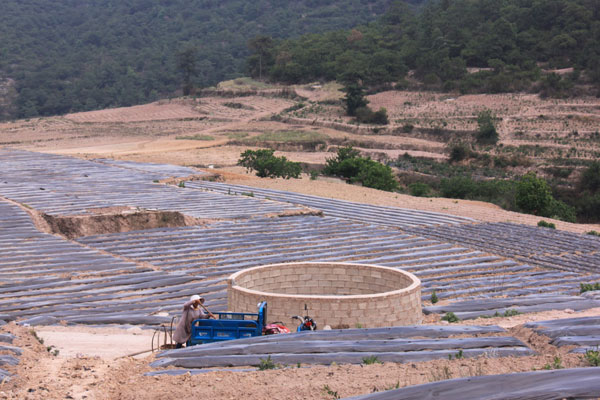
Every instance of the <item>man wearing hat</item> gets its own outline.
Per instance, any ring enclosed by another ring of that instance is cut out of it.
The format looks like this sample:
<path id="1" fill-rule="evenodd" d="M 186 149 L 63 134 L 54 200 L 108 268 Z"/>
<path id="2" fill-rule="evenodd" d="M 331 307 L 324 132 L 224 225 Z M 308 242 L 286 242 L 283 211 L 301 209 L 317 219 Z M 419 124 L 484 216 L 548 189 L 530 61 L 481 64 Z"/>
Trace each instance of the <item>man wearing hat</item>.
<path id="1" fill-rule="evenodd" d="M 173 335 L 173 339 L 177 344 L 176 348 L 182 348 L 184 343 L 188 341 L 191 335 L 191 325 L 194 320 L 199 319 L 207 319 L 211 316 L 204 313 L 201 306 L 204 302 L 206 300 L 198 295 L 193 295 L 188 302 L 185 303 L 183 307 L 183 313 L 178 323 L 174 334 Z"/>

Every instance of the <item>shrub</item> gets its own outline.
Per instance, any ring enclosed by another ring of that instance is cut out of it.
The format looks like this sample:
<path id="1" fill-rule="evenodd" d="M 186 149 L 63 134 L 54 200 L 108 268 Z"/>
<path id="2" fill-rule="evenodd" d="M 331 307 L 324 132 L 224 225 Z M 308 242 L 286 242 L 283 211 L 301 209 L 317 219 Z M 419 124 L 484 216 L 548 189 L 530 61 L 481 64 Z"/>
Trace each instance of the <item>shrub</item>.
<path id="1" fill-rule="evenodd" d="M 421 197 L 427 197 L 431 191 L 431 187 L 425 183 L 421 182 L 416 182 L 409 185 L 408 184 L 409 191 L 412 196 Z"/>
<path id="2" fill-rule="evenodd" d="M 480 112 L 477 118 L 478 128 L 477 141 L 481 143 L 490 144 L 496 144 L 499 139 L 495 124 L 495 119 L 496 119 L 491 110 L 487 109 Z"/>
<path id="3" fill-rule="evenodd" d="M 586 194 L 580 195 L 573 200 L 573 204 L 575 205 L 577 211 L 576 212 L 579 220 L 587 222 L 596 222 L 600 221 L 600 193 L 596 193 L 595 195 Z"/>
<path id="4" fill-rule="evenodd" d="M 452 312 L 447 312 L 441 319 L 443 320 L 451 323 L 458 322 L 461 320 Z"/>
<path id="5" fill-rule="evenodd" d="M 360 182 L 363 186 L 388 191 L 392 191 L 398 189 L 398 184 L 390 167 L 377 162 L 368 158 L 360 157 L 358 151 L 350 147 L 343 147 L 338 149 L 337 156 L 326 160 L 326 166 L 323 173 L 327 175 L 337 176 L 345 178 L 351 183 Z"/>
<path id="6" fill-rule="evenodd" d="M 370 159 L 366 159 L 365 164 L 360 170 L 358 175 L 354 180 L 362 183 L 363 186 L 380 190 L 389 191 L 394 191 L 398 189 L 398 183 L 391 168 L 387 166 Z"/>
<path id="7" fill-rule="evenodd" d="M 286 179 L 299 177 L 302 169 L 301 168 L 300 163 L 288 161 L 285 157 L 278 157 L 274 156 L 274 150 L 270 149 L 261 149 L 257 150 L 247 150 L 241 154 L 237 164 L 246 167 L 247 171 L 255 170 L 258 177 L 282 177 Z"/>
<path id="8" fill-rule="evenodd" d="M 549 228 L 552 229 L 556 229 L 556 227 L 554 223 L 549 223 L 543 220 L 540 220 L 537 225 L 539 227 Z"/>
<path id="9" fill-rule="evenodd" d="M 242 103 L 234 102 L 227 102 L 223 103 L 223 106 L 235 109 L 241 109 L 245 107 Z"/>
<path id="10" fill-rule="evenodd" d="M 557 219 L 568 222 L 576 222 L 576 213 L 575 208 L 570 206 L 563 202 L 554 198 L 551 198 L 550 202 L 542 212 L 541 215 L 545 216 L 545 217 Z"/>
<path id="11" fill-rule="evenodd" d="M 407 133 L 411 133 L 414 129 L 414 125 L 409 123 L 405 123 L 402 128 L 402 132 Z"/>
<path id="12" fill-rule="evenodd" d="M 442 197 L 465 199 L 472 196 L 476 191 L 476 185 L 474 181 L 469 177 L 465 176 L 455 176 L 448 179 L 443 179 L 440 184 L 440 189 Z"/>
<path id="13" fill-rule="evenodd" d="M 357 116 L 357 110 L 360 108 L 366 107 L 369 102 L 365 97 L 365 92 L 362 86 L 356 83 L 352 83 L 344 87 L 343 91 L 346 92 L 346 96 L 344 97 L 344 101 L 346 105 L 346 111 L 349 116 Z"/>
<path id="14" fill-rule="evenodd" d="M 338 175 L 339 166 L 342 161 L 349 159 L 358 158 L 360 155 L 360 151 L 356 150 L 351 146 L 338 148 L 336 157 L 332 158 L 328 158 L 326 161 L 326 166 L 323 172 L 328 175 Z"/>
<path id="15" fill-rule="evenodd" d="M 589 166 L 582 174 L 579 183 L 580 187 L 582 191 L 588 191 L 591 193 L 597 193 L 600 189 L 600 162 L 596 161 Z"/>
<path id="16" fill-rule="evenodd" d="M 503 315 L 504 317 L 508 317 L 515 316 L 521 314 L 520 312 L 514 309 L 509 309 L 505 311 Z"/>
<path id="17" fill-rule="evenodd" d="M 586 233 L 588 235 L 596 236 L 600 236 L 600 233 L 596 231 L 593 230 Z"/>
<path id="18" fill-rule="evenodd" d="M 471 153 L 469 146 L 465 143 L 454 143 L 449 146 L 449 160 L 452 164 L 452 162 L 458 162 L 463 160 L 469 157 Z"/>
<path id="19" fill-rule="evenodd" d="M 433 290 L 431 296 L 431 300 L 432 304 L 436 304 L 439 300 L 435 290 Z"/>
<path id="20" fill-rule="evenodd" d="M 581 283 L 580 286 L 580 293 L 584 293 L 590 291 L 600 291 L 600 283 L 591 283 L 587 284 L 585 283 Z"/>
<path id="21" fill-rule="evenodd" d="M 390 122 L 387 115 L 387 111 L 384 107 L 375 112 L 368 107 L 364 106 L 356 109 L 355 112 L 356 118 L 358 122 L 370 124 L 386 125 Z"/>
<path id="22" fill-rule="evenodd" d="M 516 191 L 516 205 L 525 212 L 536 215 L 540 215 L 550 204 L 553 199 L 551 193 L 549 186 L 545 180 L 537 177 L 535 173 L 531 172 L 523 176 L 517 184 Z"/>

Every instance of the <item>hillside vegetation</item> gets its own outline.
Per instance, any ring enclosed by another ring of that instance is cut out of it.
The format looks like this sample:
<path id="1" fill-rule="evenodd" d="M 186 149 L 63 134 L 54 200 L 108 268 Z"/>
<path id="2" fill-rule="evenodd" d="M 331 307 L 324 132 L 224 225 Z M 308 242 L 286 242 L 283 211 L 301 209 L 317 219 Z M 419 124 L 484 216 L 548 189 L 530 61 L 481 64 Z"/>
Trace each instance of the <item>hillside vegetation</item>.
<path id="1" fill-rule="evenodd" d="M 549 96 L 566 96 L 574 93 L 573 87 L 589 83 L 598 84 L 600 80 L 600 3 L 593 0 L 433 0 L 417 13 L 404 2 L 395 2 L 385 16 L 376 22 L 349 30 L 342 30 L 276 42 L 262 50 L 262 59 L 268 61 L 267 74 L 273 80 L 291 83 L 338 79 L 352 81 L 359 79 L 371 87 L 393 83 L 398 88 L 405 88 L 412 83 L 406 79 L 408 72 L 428 89 L 459 90 L 464 93 L 475 92 L 495 93 L 535 89 Z M 542 73 L 542 69 L 550 70 L 574 68 L 571 74 Z M 249 61 L 255 65 L 261 52 L 257 52 Z"/>
<path id="2" fill-rule="evenodd" d="M 348 28 L 374 19 L 383 14 L 391 0 L 324 0 L 276 1 L 262 0 L 251 2 L 240 0 L 215 1 L 205 0 L 121 0 L 3 0 L 0 9 L 0 118 L 30 117 L 137 104 L 173 95 L 182 84 L 183 76 L 178 66 L 178 53 L 191 49 L 197 73 L 191 76 L 193 86 L 208 86 L 244 73 L 248 52 L 247 41 L 260 33 L 278 38 L 298 36 L 305 33 Z"/>

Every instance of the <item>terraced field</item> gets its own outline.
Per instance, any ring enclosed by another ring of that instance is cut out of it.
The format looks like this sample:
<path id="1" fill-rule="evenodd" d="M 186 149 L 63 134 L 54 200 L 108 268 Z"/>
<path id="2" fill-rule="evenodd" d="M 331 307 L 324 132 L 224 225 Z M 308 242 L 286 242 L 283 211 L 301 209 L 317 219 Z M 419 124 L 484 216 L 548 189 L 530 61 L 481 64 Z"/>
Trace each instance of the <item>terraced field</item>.
<path id="1" fill-rule="evenodd" d="M 18 358 L 22 353 L 22 349 L 11 345 L 16 336 L 8 333 L 3 333 L 0 329 L 0 384 L 1 384 L 11 379 L 12 374 L 5 368 L 16 365 L 20 362 Z"/>
<path id="2" fill-rule="evenodd" d="M 29 323 L 59 322 L 96 324 L 103 323 L 157 325 L 178 314 L 182 300 L 194 293 L 204 293 L 208 306 L 217 311 L 227 307 L 224 280 L 231 272 L 266 263 L 313 261 L 339 261 L 378 264 L 405 269 L 416 274 L 423 282 L 423 300 L 429 300 L 433 290 L 444 305 L 424 308 L 426 313 L 455 312 L 465 319 L 516 309 L 521 312 L 570 308 L 577 310 L 600 306 L 599 299 L 578 296 L 580 282 L 600 281 L 600 274 L 594 266 L 600 241 L 594 238 L 504 224 L 479 224 L 473 220 L 436 213 L 367 205 L 278 191 L 201 181 L 187 182 L 183 188 L 153 182 L 173 176 L 187 176 L 196 171 L 190 168 L 107 160 L 87 161 L 59 156 L 4 149 L 0 149 L 0 195 L 25 207 L 56 216 L 89 214 L 93 209 L 111 207 L 171 210 L 206 220 L 202 225 L 112 233 L 81 237 L 75 242 L 37 231 L 23 207 L 0 201 L 0 242 L 3 251 L 0 261 L 0 319 L 27 319 Z M 307 210 L 322 212 L 323 216 L 305 215 Z"/>
<path id="3" fill-rule="evenodd" d="M 0 149 L 0 164 L 3 168 L 0 183 L 0 195 L 26 206 L 48 214 L 57 216 L 89 214 L 90 209 L 128 206 L 136 208 L 176 211 L 192 217 L 209 219 L 224 218 L 246 218 L 251 216 L 298 211 L 304 209 L 293 205 L 264 200 L 222 195 L 212 192 L 196 190 L 183 190 L 175 186 L 160 184 L 156 181 L 179 175 L 188 176 L 192 170 L 179 167 L 166 168 L 160 172 L 156 172 L 160 167 L 154 164 L 142 167 L 136 163 L 112 162 L 91 162 L 72 158 L 21 151 Z"/>
<path id="4" fill-rule="evenodd" d="M 508 223 L 487 223 L 483 224 L 437 227 L 433 229 L 419 227 L 406 230 L 410 232 L 428 237 L 451 241 L 455 243 L 489 251 L 524 262 L 547 268 L 579 272 L 600 272 L 600 238 L 594 236 L 577 234 L 549 229 L 545 229 Z"/>
<path id="5" fill-rule="evenodd" d="M 296 204 L 316 209 L 322 210 L 325 215 L 342 219 L 348 219 L 373 224 L 380 224 L 393 227 L 404 228 L 416 226 L 434 226 L 448 224 L 452 225 L 476 221 L 468 218 L 447 215 L 438 213 L 390 207 L 376 206 L 301 194 L 268 189 L 263 189 L 240 185 L 234 185 L 203 181 L 186 182 L 186 187 L 230 194 L 250 193 L 257 198 L 273 200 L 286 203 Z"/>
<path id="6" fill-rule="evenodd" d="M 443 393 L 443 399 L 450 400 L 476 399 L 483 400 L 520 399 L 596 399 L 600 389 L 600 381 L 597 376 L 600 372 L 600 368 L 575 368 L 559 370 L 530 372 L 473 377 L 448 380 L 378 393 L 348 398 L 348 400 L 417 400 L 438 398 L 439 394 Z"/>
<path id="7" fill-rule="evenodd" d="M 180 296 L 198 292 L 200 283 L 211 285 L 201 276 L 155 271 L 150 268 L 100 252 L 37 230 L 26 213 L 16 206 L 0 201 L 0 291 L 0 320 L 13 320 L 18 318 L 24 323 L 36 324 L 57 323 L 62 320 L 72 323 L 100 324 L 105 323 L 140 324 L 157 324 L 170 321 L 168 317 L 151 315 L 168 303 L 180 304 Z"/>

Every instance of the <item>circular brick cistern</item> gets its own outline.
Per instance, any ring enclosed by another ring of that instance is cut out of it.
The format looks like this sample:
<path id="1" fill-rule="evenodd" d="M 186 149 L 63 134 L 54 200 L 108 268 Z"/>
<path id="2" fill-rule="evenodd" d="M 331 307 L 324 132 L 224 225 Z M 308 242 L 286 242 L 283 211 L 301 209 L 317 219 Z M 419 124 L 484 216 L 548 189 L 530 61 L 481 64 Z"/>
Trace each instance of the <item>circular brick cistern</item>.
<path id="1" fill-rule="evenodd" d="M 305 315 L 304 307 L 307 306 L 307 312 L 317 323 L 320 329 L 327 325 L 333 328 L 380 327 L 420 324 L 422 320 L 421 303 L 421 282 L 417 277 L 410 273 L 397 269 L 373 265 L 344 263 L 315 263 L 289 263 L 260 266 L 240 271 L 230 276 L 228 280 L 228 309 L 233 312 L 256 313 L 258 302 L 267 301 L 267 323 L 280 321 L 289 326 L 293 326 L 291 315 Z"/>

